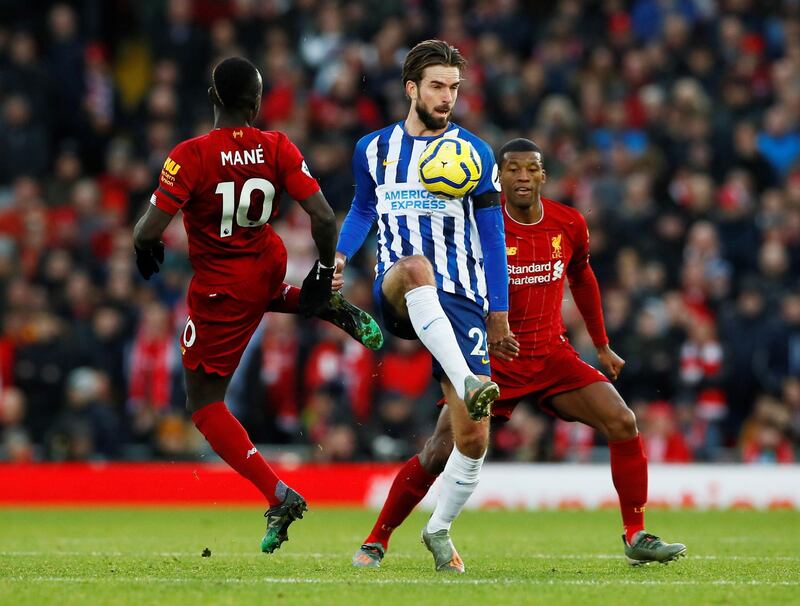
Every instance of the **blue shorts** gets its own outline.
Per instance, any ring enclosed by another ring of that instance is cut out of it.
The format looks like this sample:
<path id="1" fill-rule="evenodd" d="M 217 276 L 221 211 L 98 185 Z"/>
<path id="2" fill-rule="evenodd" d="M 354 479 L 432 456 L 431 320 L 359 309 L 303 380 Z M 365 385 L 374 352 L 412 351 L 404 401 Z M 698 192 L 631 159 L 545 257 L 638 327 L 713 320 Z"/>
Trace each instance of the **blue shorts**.
<path id="1" fill-rule="evenodd" d="M 440 303 L 453 328 L 458 344 L 471 372 L 477 375 L 491 376 L 484 311 L 477 303 L 465 297 L 437 290 Z M 376 313 L 383 326 L 394 336 L 409 340 L 416 340 L 418 337 L 409 319 L 398 316 L 384 295 L 382 289 L 384 274 L 378 277 L 374 284 L 373 292 Z M 432 366 L 434 376 L 438 381 L 445 375 L 439 362 L 434 358 Z"/>

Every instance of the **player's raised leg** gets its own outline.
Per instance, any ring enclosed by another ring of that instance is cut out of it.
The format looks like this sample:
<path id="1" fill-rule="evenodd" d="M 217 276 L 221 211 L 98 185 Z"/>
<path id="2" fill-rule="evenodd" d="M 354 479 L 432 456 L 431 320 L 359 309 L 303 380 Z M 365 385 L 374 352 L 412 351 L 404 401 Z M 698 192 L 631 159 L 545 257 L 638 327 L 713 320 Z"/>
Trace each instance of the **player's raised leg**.
<path id="1" fill-rule="evenodd" d="M 261 543 L 262 552 L 271 553 L 288 539 L 287 528 L 293 521 L 302 517 L 307 508 L 305 500 L 296 492 L 282 482 L 256 449 L 244 428 L 228 409 L 224 401 L 225 393 L 231 377 L 206 372 L 202 369 L 192 370 L 184 368 L 187 393 L 187 407 L 196 426 L 219 456 L 239 474 L 253 483 L 268 501 L 269 508 L 265 514 L 267 521 L 267 531 Z"/>
<path id="2" fill-rule="evenodd" d="M 644 515 L 646 507 L 648 480 L 647 460 L 638 431 L 634 414 L 611 384 L 606 382 L 596 382 L 582 388 L 556 395 L 551 399 L 551 406 L 562 417 L 582 422 L 595 428 L 607 438 L 609 444 L 612 479 L 619 498 L 624 528 L 623 542 L 625 554 L 633 565 L 644 564 L 652 561 L 665 563 L 685 555 L 686 547 L 679 543 L 669 544 L 645 530 Z"/>
<path id="3" fill-rule="evenodd" d="M 432 266 L 428 259 L 418 254 L 399 259 L 386 273 L 382 286 L 382 292 L 387 302 L 398 316 L 409 319 L 419 339 L 441 366 L 452 385 L 458 399 L 465 402 L 470 417 L 475 420 L 488 416 L 492 402 L 500 395 L 497 385 L 489 380 L 481 381 L 471 371 L 462 352 L 451 323 L 440 302 Z"/>
<path id="4" fill-rule="evenodd" d="M 339 291 L 331 293 L 328 306 L 318 313 L 317 317 L 331 323 L 340 328 L 366 347 L 377 352 L 382 346 L 384 341 L 382 332 L 372 316 L 346 300 Z M 281 288 L 280 295 L 271 301 L 267 311 L 282 313 L 300 314 L 300 288 L 283 282 Z"/>
<path id="5" fill-rule="evenodd" d="M 445 468 L 474 488 L 488 438 L 488 423 L 475 423 L 489 415 L 492 403 L 499 395 L 499 387 L 488 379 L 490 371 L 487 343 L 514 342 L 508 323 L 508 273 L 503 220 L 493 154 L 487 143 L 449 121 L 466 63 L 456 48 L 440 40 L 427 40 L 416 45 L 407 55 L 403 67 L 403 81 L 410 108 L 406 120 L 361 138 L 352 157 L 356 191 L 337 244 L 336 263 L 338 273 L 364 242 L 376 220 L 380 234 L 375 296 L 387 330 L 400 338 L 419 338 L 434 358 L 434 375 L 445 384 L 451 411 L 457 407 L 468 425 L 453 422 L 456 449 Z M 466 139 L 481 163 L 473 186 L 456 190 L 460 201 L 451 198 L 453 191 L 432 203 L 441 192 L 418 176 L 420 152 L 447 131 Z M 465 500 L 455 489 L 442 498 L 433 520 L 440 528 L 425 530 L 426 542 L 440 565 L 464 570 L 447 535 L 449 524 Z M 474 244 L 479 241 L 482 255 L 477 255 Z M 397 201 L 385 194 L 389 191 L 399 196 Z"/>
<path id="6" fill-rule="evenodd" d="M 453 448 L 452 430 L 448 406 L 444 405 L 441 410 L 434 433 L 427 441 L 421 452 L 408 460 L 398 472 L 395 478 L 373 529 L 353 556 L 353 566 L 361 568 L 378 568 L 388 549 L 389 541 L 394 530 L 402 524 L 427 493 L 436 478 L 444 469 Z"/>

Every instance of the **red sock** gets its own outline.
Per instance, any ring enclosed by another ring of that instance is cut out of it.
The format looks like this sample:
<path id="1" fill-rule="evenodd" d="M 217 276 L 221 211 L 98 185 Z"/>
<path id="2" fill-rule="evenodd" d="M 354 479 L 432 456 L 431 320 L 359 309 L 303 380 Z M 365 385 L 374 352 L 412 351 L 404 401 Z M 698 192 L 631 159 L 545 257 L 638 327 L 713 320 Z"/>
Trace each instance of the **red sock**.
<path id="1" fill-rule="evenodd" d="M 281 295 L 271 301 L 268 307 L 268 311 L 295 314 L 299 313 L 300 288 L 283 282 L 281 289 Z"/>
<path id="2" fill-rule="evenodd" d="M 384 549 L 388 549 L 388 543 L 392 533 L 409 515 L 427 493 L 437 476 L 429 473 L 423 468 L 417 455 L 415 455 L 400 469 L 392 484 L 388 497 L 370 534 L 363 543 L 381 543 Z"/>
<path id="3" fill-rule="evenodd" d="M 644 515 L 647 498 L 647 486 L 648 482 L 647 461 L 640 435 L 630 439 L 609 442 L 612 479 L 620 500 L 620 506 L 626 538 L 629 543 L 634 535 L 644 529 Z"/>
<path id="4" fill-rule="evenodd" d="M 236 418 L 231 414 L 224 402 L 215 402 L 193 413 L 192 418 L 193 422 L 219 456 L 240 475 L 249 480 L 261 491 L 271 506 L 279 504 L 280 500 L 275 493 L 279 479 L 253 445 L 246 431 Z"/>

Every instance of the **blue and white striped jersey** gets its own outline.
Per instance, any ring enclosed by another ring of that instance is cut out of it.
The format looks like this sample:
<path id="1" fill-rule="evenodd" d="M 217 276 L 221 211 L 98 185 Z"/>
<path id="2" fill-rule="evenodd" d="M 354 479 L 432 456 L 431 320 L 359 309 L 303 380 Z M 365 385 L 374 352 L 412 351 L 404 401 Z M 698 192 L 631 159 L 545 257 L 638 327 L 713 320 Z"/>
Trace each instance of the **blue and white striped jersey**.
<path id="1" fill-rule="evenodd" d="M 488 192 L 500 192 L 494 155 L 488 144 L 470 132 L 451 122 L 445 133 L 436 136 L 412 137 L 406 133 L 403 122 L 398 122 L 359 139 L 354 152 L 353 167 L 356 189 L 350 213 L 378 223 L 378 242 L 376 276 L 382 275 L 400 258 L 412 255 L 423 255 L 432 263 L 438 288 L 446 292 L 464 296 L 487 308 L 487 289 L 483 266 L 483 255 L 474 213 L 472 197 Z M 418 161 L 421 153 L 430 142 L 439 137 L 461 138 L 470 142 L 481 157 L 482 177 L 471 194 L 463 199 L 443 200 L 431 195 L 418 180 Z M 350 257 L 360 247 L 366 234 L 357 242 L 351 241 L 343 229 L 337 249 Z"/>

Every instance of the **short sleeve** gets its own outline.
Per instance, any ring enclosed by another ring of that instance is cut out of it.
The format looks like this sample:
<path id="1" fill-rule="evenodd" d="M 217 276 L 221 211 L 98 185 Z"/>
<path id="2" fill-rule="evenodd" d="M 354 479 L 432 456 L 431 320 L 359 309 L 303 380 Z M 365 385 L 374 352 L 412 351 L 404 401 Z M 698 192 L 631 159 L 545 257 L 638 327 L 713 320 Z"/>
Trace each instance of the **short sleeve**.
<path id="1" fill-rule="evenodd" d="M 279 141 L 278 156 L 278 162 L 279 176 L 282 182 L 283 189 L 295 200 L 304 200 L 320 190 L 318 182 L 313 178 L 307 165 L 299 149 L 291 142 L 287 136 L 281 133 Z"/>
<path id="2" fill-rule="evenodd" d="M 193 176 L 201 170 L 197 163 L 196 157 L 187 142 L 182 142 L 173 149 L 165 160 L 160 173 L 158 186 L 151 198 L 151 203 L 158 208 L 172 215 L 182 209 L 191 197 L 193 186 Z"/>
<path id="3" fill-rule="evenodd" d="M 482 140 L 477 139 L 472 141 L 473 145 L 478 153 L 481 161 L 482 171 L 481 178 L 472 194 L 474 196 L 481 195 L 487 193 L 499 193 L 501 190 L 500 186 L 498 169 L 493 152 L 489 145 Z"/>

